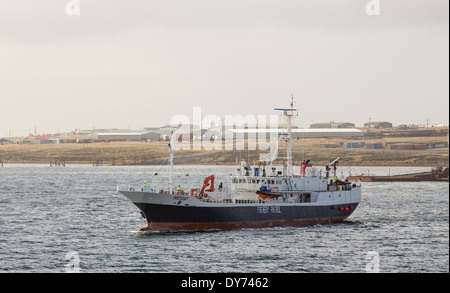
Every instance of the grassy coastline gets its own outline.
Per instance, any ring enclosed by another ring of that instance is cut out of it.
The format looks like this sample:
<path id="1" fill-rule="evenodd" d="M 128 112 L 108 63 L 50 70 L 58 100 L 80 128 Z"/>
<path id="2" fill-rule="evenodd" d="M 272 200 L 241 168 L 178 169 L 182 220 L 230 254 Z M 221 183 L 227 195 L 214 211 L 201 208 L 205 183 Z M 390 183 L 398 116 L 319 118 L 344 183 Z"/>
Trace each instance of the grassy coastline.
<path id="1" fill-rule="evenodd" d="M 167 142 L 112 142 L 110 143 L 71 144 L 41 145 L 37 144 L 31 145 L 0 145 L 0 162 L 7 163 L 14 163 L 47 164 L 60 162 L 67 164 L 133 165 L 160 165 L 167 162 L 168 154 Z M 449 151 L 448 147 L 426 150 L 407 151 L 378 149 L 359 149 L 325 148 L 323 145 L 343 141 L 355 141 L 355 139 L 332 138 L 322 139 L 317 139 L 301 139 L 293 142 L 293 159 L 296 164 L 304 160 L 309 160 L 316 165 L 323 165 L 338 157 L 341 158 L 340 166 L 413 166 L 417 167 L 440 166 L 449 166 Z M 234 165 L 242 160 L 248 160 L 252 163 L 259 159 L 259 154 L 268 152 L 252 151 L 192 150 L 180 150 L 175 153 L 175 164 L 222 165 Z M 447 137 L 440 136 L 438 137 L 414 138 L 414 142 L 432 142 L 442 144 L 446 143 Z M 371 139 L 361 138 L 359 139 L 368 143 L 386 141 L 386 139 L 375 138 Z M 392 141 L 411 141 L 411 138 L 396 138 Z M 285 154 L 280 149 L 279 158 Z"/>

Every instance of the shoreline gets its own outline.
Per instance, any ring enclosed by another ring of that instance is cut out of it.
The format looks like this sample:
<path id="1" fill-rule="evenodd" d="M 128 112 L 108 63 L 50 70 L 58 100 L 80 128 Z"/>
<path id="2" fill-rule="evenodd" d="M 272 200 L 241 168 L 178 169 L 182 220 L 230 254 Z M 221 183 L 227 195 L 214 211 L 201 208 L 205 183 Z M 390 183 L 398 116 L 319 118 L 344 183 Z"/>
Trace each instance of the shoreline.
<path id="1" fill-rule="evenodd" d="M 4 167 L 13 166 L 23 165 L 24 166 L 28 165 L 56 167 L 76 166 L 113 167 L 167 167 L 169 164 L 127 164 L 123 165 L 119 164 L 111 165 L 113 164 L 100 164 L 96 165 L 89 162 L 66 162 L 63 164 L 57 165 L 44 162 L 36 162 L 14 161 L 3 161 L 3 166 L 0 160 L 0 168 Z M 439 165 L 433 164 L 428 165 L 394 164 L 369 164 L 362 162 L 359 164 L 347 164 L 343 163 L 338 165 L 339 168 L 358 167 L 365 167 L 388 168 L 425 168 L 448 167 L 448 163 Z M 229 167 L 238 166 L 234 163 L 215 164 L 211 163 L 200 163 L 191 162 L 187 163 L 175 163 L 173 167 L 204 166 Z M 314 166 L 324 166 L 328 163 L 318 162 L 312 162 Z M 273 163 L 274 166 L 278 166 L 282 163 Z M 294 166 L 298 166 L 300 164 L 294 163 Z"/>
<path id="2" fill-rule="evenodd" d="M 159 166 L 168 164 L 168 150 L 167 141 L 159 142 L 120 142 L 80 144 L 24 145 L 18 144 L 0 145 L 0 166 L 11 164 L 24 164 L 67 165 L 75 164 L 101 166 Z M 292 153 L 294 165 L 299 165 L 301 161 L 309 160 L 316 166 L 325 165 L 337 158 L 341 158 L 339 166 L 356 167 L 360 166 L 389 167 L 447 167 L 449 163 L 449 151 L 448 146 L 439 148 L 423 150 L 396 150 L 356 148 L 352 149 L 340 148 L 327 148 L 319 145 L 325 141 L 331 143 L 343 140 L 339 139 L 305 139 L 295 142 Z M 227 150 L 180 150 L 175 152 L 174 165 L 235 166 L 243 161 L 247 161 L 252 165 L 257 165 L 260 155 L 269 151 Z M 274 161 L 274 165 L 279 165 L 282 161 L 281 157 L 286 156 L 281 149 L 278 154 L 279 159 Z M 442 143 L 447 137 L 435 138 L 435 142 Z"/>
<path id="3" fill-rule="evenodd" d="M 150 168 L 154 167 L 163 168 L 168 167 L 168 165 L 119 165 L 111 166 L 113 165 L 92 166 L 92 164 L 78 163 L 71 163 L 64 166 L 49 166 L 49 164 L 43 163 L 32 163 L 12 162 L 4 163 L 3 167 L 0 164 L 0 170 L 3 168 L 14 167 L 45 167 L 54 168 L 77 167 L 129 167 Z M 343 165 L 338 166 L 338 169 L 347 168 L 413 168 L 429 168 L 430 170 L 439 167 L 445 168 L 447 166 L 417 166 L 395 165 Z M 174 168 L 203 167 L 215 167 L 219 168 L 232 167 L 236 165 L 218 165 L 196 164 L 180 164 L 178 165 L 174 165 Z M 314 167 L 325 167 L 325 165 L 317 164 L 313 164 Z M 280 165 L 274 164 L 275 167 Z"/>

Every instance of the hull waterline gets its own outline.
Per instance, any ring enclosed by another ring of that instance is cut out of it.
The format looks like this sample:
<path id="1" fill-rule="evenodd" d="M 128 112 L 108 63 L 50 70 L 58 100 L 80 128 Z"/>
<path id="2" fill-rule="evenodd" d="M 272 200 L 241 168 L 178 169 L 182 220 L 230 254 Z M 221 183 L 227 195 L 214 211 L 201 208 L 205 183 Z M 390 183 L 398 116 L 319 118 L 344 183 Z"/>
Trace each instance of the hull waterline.
<path id="1" fill-rule="evenodd" d="M 358 202 L 350 202 L 342 204 L 332 204 L 318 205 L 310 203 L 300 204 L 272 204 L 268 203 L 260 204 L 255 203 L 251 204 L 220 204 L 200 202 L 197 198 L 188 196 L 178 196 L 140 193 L 137 197 L 133 192 L 121 192 L 127 197 L 140 209 L 147 221 L 147 226 L 140 231 L 181 231 L 204 230 L 227 230 L 247 228 L 267 228 L 281 226 L 304 226 L 317 224 L 336 223 L 341 222 L 350 216 L 358 205 Z"/>

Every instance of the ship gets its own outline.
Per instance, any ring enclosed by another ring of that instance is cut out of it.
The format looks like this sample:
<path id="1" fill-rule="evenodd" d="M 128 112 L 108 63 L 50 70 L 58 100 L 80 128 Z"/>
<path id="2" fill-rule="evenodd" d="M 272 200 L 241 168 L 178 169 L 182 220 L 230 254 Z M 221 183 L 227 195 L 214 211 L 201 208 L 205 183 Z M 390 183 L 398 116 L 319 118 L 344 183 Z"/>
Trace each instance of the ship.
<path id="1" fill-rule="evenodd" d="M 187 190 L 174 190 L 172 186 L 173 162 L 174 153 L 172 139 L 169 145 L 169 187 L 165 189 L 145 185 L 140 187 L 118 186 L 116 190 L 139 208 L 148 225 L 139 231 L 184 231 L 207 230 L 226 230 L 248 228 L 266 228 L 284 226 L 301 226 L 342 222 L 355 211 L 361 199 L 361 184 L 357 182 L 343 181 L 336 178 L 336 169 L 339 158 L 333 160 L 325 166 L 327 171 L 319 170 L 308 161 L 304 161 L 297 166 L 293 166 L 291 136 L 292 118 L 297 112 L 292 98 L 290 108 L 275 108 L 274 110 L 281 111 L 287 122 L 282 138 L 287 144 L 285 161 L 281 167 L 274 167 L 273 162 L 264 162 L 253 168 L 245 161 L 241 163 L 235 174 L 231 174 L 230 183 L 226 186 L 216 187 L 214 174 L 207 176 L 200 187 Z"/>
<path id="2" fill-rule="evenodd" d="M 449 168 L 438 167 L 431 170 L 432 171 L 396 175 L 380 176 L 365 175 L 349 176 L 347 178 L 348 180 L 366 182 L 409 182 L 430 181 L 445 182 L 449 182 Z"/>

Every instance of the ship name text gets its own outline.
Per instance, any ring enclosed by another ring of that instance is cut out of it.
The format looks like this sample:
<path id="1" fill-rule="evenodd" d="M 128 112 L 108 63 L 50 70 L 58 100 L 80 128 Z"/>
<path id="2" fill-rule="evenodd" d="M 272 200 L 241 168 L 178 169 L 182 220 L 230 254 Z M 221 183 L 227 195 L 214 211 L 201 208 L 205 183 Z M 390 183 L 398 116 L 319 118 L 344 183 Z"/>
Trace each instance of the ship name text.
<path id="1" fill-rule="evenodd" d="M 257 213 L 259 214 L 276 213 L 281 213 L 281 207 L 279 206 L 258 206 L 257 209 Z"/>
<path id="2" fill-rule="evenodd" d="M 184 201 L 188 200 L 188 197 L 184 196 L 174 196 L 174 200 L 180 200 Z"/>

